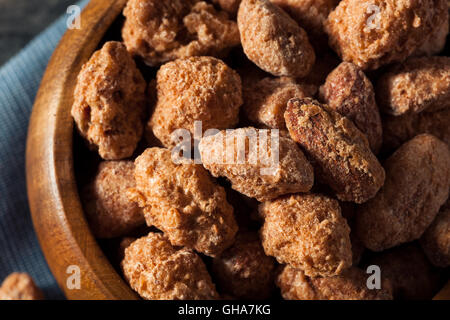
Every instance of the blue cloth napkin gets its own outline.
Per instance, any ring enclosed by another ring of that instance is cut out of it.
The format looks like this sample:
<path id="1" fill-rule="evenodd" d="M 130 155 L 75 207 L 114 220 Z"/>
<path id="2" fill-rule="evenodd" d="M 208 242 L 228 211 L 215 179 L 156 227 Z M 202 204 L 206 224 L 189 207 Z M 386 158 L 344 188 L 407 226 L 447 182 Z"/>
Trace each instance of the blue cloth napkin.
<path id="1" fill-rule="evenodd" d="M 48 299 L 60 299 L 64 297 L 49 269 L 40 248 L 32 223 L 27 200 L 25 173 L 25 151 L 28 122 L 35 96 L 49 59 L 52 53 L 66 29 L 66 15 L 64 15 L 42 33 L 0 69 L 0 282 L 11 273 L 16 271 L 27 272 L 33 277 Z M 81 8 L 89 1 L 85 0 L 79 3 Z"/>

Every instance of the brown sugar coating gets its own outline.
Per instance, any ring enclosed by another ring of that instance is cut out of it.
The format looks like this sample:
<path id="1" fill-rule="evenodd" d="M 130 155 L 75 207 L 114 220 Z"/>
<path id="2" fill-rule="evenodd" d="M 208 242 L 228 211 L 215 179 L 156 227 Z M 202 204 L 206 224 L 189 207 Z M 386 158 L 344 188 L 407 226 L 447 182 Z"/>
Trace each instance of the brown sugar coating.
<path id="1" fill-rule="evenodd" d="M 439 16 L 443 14 L 441 10 L 447 10 L 445 0 L 342 0 L 337 7 L 328 17 L 325 28 L 329 36 L 330 44 L 344 61 L 352 62 L 364 70 L 368 69 L 372 70 L 394 62 L 401 62 L 422 47 L 432 34 Z"/>
<path id="2" fill-rule="evenodd" d="M 307 34 L 288 14 L 268 0 L 243 0 L 239 8 L 237 20 L 243 48 L 247 57 L 262 69 L 276 76 L 304 77 L 310 72 L 315 60 L 315 55 L 314 50 L 309 42 Z"/>
<path id="3" fill-rule="evenodd" d="M 450 183 L 450 152 L 447 145 L 432 135 L 422 134 L 414 138 L 403 145 L 385 162 L 386 182 L 376 197 L 359 207 L 357 217 L 357 232 L 359 237 L 363 242 L 365 246 L 373 251 L 380 251 L 420 238 L 425 230 L 429 227 L 442 205 L 448 199 Z"/>
<path id="4" fill-rule="evenodd" d="M 295 268 L 302 269 L 308 276 L 331 276 L 340 274 L 352 265 L 352 256 L 351 245 L 349 236 L 350 230 L 346 221 L 342 216 L 338 201 L 321 195 L 309 194 L 302 195 L 297 194 L 279 198 L 275 200 L 262 203 L 259 208 L 259 212 L 264 218 L 264 224 L 260 232 L 263 247 L 267 255 L 273 256 L 281 263 L 286 263 Z"/>
<path id="5" fill-rule="evenodd" d="M 327 43 L 327 37 L 324 30 L 324 24 L 330 12 L 336 7 L 340 0 L 269 0 L 273 3 L 279 6 L 291 16 L 307 33 L 312 43 L 316 49 L 321 49 L 325 47 Z"/>
<path id="6" fill-rule="evenodd" d="M 141 208 L 135 203 L 129 200 L 126 194 L 127 188 L 135 188 L 134 171 L 134 165 L 132 161 L 105 161 L 100 164 L 96 175 L 92 182 L 85 186 L 81 194 L 86 216 L 92 231 L 97 238 L 112 238 L 126 235 L 134 229 L 145 223 L 144 215 Z"/>
<path id="7" fill-rule="evenodd" d="M 379 80 L 377 86 L 377 100 L 382 112 L 396 116 L 408 113 L 418 113 L 422 111 L 430 112 L 443 109 L 448 109 L 450 106 L 450 57 L 424 57 L 420 58 L 411 58 L 401 64 L 396 65 L 387 71 Z"/>
<path id="8" fill-rule="evenodd" d="M 35 284 L 32 278 L 26 273 L 18 273 L 16 272 L 11 274 L 5 279 L 0 287 L 0 300 L 43 300 L 44 296 L 42 292 Z"/>
<path id="9" fill-rule="evenodd" d="M 296 269 L 291 266 L 285 266 L 277 279 L 277 286 L 280 288 L 283 298 L 287 300 L 392 300 L 392 290 L 389 280 L 382 279 L 381 289 L 368 289 L 366 283 L 369 275 L 359 268 L 353 267 L 346 270 L 340 275 L 329 277 L 308 277 L 302 270 Z"/>
<path id="10" fill-rule="evenodd" d="M 273 258 L 266 256 L 262 247 L 257 233 L 249 232 L 238 233 L 234 245 L 226 250 L 220 257 L 213 260 L 213 276 L 219 288 L 238 299 L 260 300 L 269 298 L 272 292 L 274 286 L 275 266 L 275 262 Z"/>
<path id="11" fill-rule="evenodd" d="M 259 201 L 266 201 L 287 193 L 306 192 L 310 190 L 314 181 L 313 169 L 302 152 L 291 139 L 279 136 L 278 148 L 275 142 L 272 147 L 272 131 L 257 129 L 249 127 L 237 129 L 230 132 L 222 131 L 216 135 L 202 138 L 199 148 L 203 165 L 215 177 L 224 176 L 231 181 L 233 189 L 249 197 L 255 198 Z"/>
<path id="12" fill-rule="evenodd" d="M 118 42 L 107 42 L 100 50 L 95 52 L 88 62 L 84 64 L 78 76 L 71 113 L 81 134 L 88 142 L 92 149 L 97 149 L 100 156 L 106 160 L 117 160 L 130 157 L 133 153 L 143 133 L 143 123 L 146 110 L 146 83 L 126 49 L 124 45 Z"/>
<path id="13" fill-rule="evenodd" d="M 287 103 L 292 98 L 304 98 L 313 95 L 314 89 L 309 86 L 296 83 L 294 79 L 286 77 L 274 78 L 267 77 L 255 83 L 249 85 L 243 88 L 243 94 L 244 102 L 243 109 L 248 119 L 254 123 L 265 127 L 282 129 L 286 130 L 284 115 Z"/>
<path id="14" fill-rule="evenodd" d="M 125 256 L 121 264 L 125 278 L 133 289 L 144 299 L 153 300 L 194 300 L 217 299 L 218 297 L 215 287 L 201 258 L 195 253 L 185 248 L 176 248 L 172 246 L 166 236 L 158 233 L 149 233 L 148 235 L 133 242 L 125 251 Z"/>
<path id="15" fill-rule="evenodd" d="M 201 121 L 203 132 L 209 129 L 224 129 L 231 128 L 238 123 L 239 108 L 243 104 L 241 82 L 239 75 L 220 60 L 212 57 L 191 57 L 170 62 L 162 66 L 157 73 L 157 103 L 153 114 L 148 123 L 148 129 L 167 147 L 175 146 L 176 141 L 172 140 L 171 135 L 176 129 L 186 129 L 190 131 L 192 138 L 194 135 L 194 121 Z"/>
<path id="16" fill-rule="evenodd" d="M 330 74 L 329 74 L 325 83 L 320 89 L 320 96 L 321 100 L 334 110 L 353 121 L 357 128 L 366 135 L 372 151 L 376 154 L 382 145 L 382 126 L 379 111 L 375 99 L 375 94 L 373 86 L 362 70 L 352 63 L 347 62 L 343 62 Z"/>
<path id="17" fill-rule="evenodd" d="M 449 108 L 433 112 L 426 112 L 406 114 L 401 116 L 387 116 L 383 117 L 383 148 L 387 151 L 395 150 L 397 148 L 407 141 L 419 134 L 426 133 L 432 134 L 450 146 L 450 108 Z"/>
<path id="18" fill-rule="evenodd" d="M 176 59 L 203 55 L 220 56 L 228 49 L 239 44 L 239 34 L 236 22 L 229 19 L 228 14 L 223 11 L 217 11 L 211 4 L 197 0 L 173 0 L 169 1 L 153 0 L 129 0 L 123 12 L 126 19 L 122 31 L 122 36 L 129 52 L 133 55 L 142 58 L 147 65 L 154 66 Z"/>
<path id="19" fill-rule="evenodd" d="M 405 300 L 416 300 L 431 299 L 435 293 L 437 283 L 438 285 L 439 280 L 423 252 L 418 247 L 413 244 L 397 247 L 383 252 L 373 257 L 369 262 L 370 265 L 376 265 L 380 267 L 382 276 L 387 278 L 391 282 L 393 289 L 393 293 L 394 299 Z"/>
<path id="20" fill-rule="evenodd" d="M 447 200 L 447 204 L 443 206 L 433 222 L 423 235 L 420 241 L 423 249 L 429 260 L 434 265 L 440 267 L 446 267 L 450 266 L 450 200 Z"/>
<path id="21" fill-rule="evenodd" d="M 128 196 L 142 208 L 148 225 L 154 226 L 163 231 L 174 246 L 185 246 L 210 256 L 218 255 L 233 243 L 237 229 L 237 225 L 233 215 L 233 208 L 226 200 L 226 195 L 223 188 L 215 184 L 213 180 L 202 166 L 186 160 L 182 163 L 174 163 L 171 157 L 171 150 L 158 148 L 149 148 L 135 160 L 135 171 L 136 189 L 129 189 Z"/>
<path id="22" fill-rule="evenodd" d="M 229 13 L 234 16 L 236 15 L 240 4 L 241 0 L 212 0 L 213 3 L 217 3 L 221 8 Z"/>
<path id="23" fill-rule="evenodd" d="M 377 159 L 370 150 L 366 136 L 358 130 L 352 122 L 327 106 L 321 104 L 314 100 L 308 99 L 290 99 L 285 114 L 286 125 L 293 140 L 299 143 L 315 166 L 317 178 L 331 187 L 336 193 L 339 200 L 363 203 L 375 196 L 378 191 L 384 183 L 385 173 Z"/>

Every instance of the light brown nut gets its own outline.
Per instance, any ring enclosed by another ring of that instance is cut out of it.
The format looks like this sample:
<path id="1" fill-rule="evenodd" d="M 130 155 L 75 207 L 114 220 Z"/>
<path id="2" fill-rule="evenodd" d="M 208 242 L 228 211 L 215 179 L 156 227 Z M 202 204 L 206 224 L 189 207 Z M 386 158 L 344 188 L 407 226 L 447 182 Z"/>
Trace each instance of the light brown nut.
<path id="1" fill-rule="evenodd" d="M 411 58 L 401 64 L 396 65 L 389 70 L 378 80 L 377 87 L 377 99 L 381 111 L 385 113 L 397 116 L 408 113 L 418 113 L 422 111 L 430 112 L 442 109 L 448 109 L 450 106 L 450 57 L 423 57 L 421 58 Z"/>
<path id="2" fill-rule="evenodd" d="M 309 99 L 293 99 L 289 101 L 285 114 L 286 124 L 293 140 L 299 143 L 315 166 L 317 178 L 330 186 L 336 193 L 339 200 L 363 203 L 375 196 L 378 191 L 384 183 L 385 173 L 377 159 L 370 150 L 366 136 L 358 130 L 352 122 L 327 106 L 308 98 Z"/>
<path id="3" fill-rule="evenodd" d="M 126 50 L 124 45 L 118 42 L 107 42 L 101 50 L 95 52 L 88 62 L 84 64 L 78 76 L 71 113 L 81 134 L 89 143 L 92 149 L 97 149 L 100 156 L 106 160 L 117 160 L 130 157 L 133 153 L 143 133 L 143 123 L 146 112 L 146 83 L 131 57 Z"/>
<path id="4" fill-rule="evenodd" d="M 314 50 L 309 42 L 306 32 L 286 13 L 268 0 L 243 0 L 240 5 L 237 18 L 241 41 L 244 51 L 248 58 L 262 69 L 276 76 L 282 76 L 301 77 L 305 76 L 310 72 L 315 60 L 315 55 Z"/>
<path id="5" fill-rule="evenodd" d="M 450 266 L 450 200 L 447 200 L 447 204 L 443 206 L 433 222 L 423 235 L 420 241 L 423 249 L 428 258 L 433 265 L 444 268 Z"/>
<path id="6" fill-rule="evenodd" d="M 426 112 L 407 114 L 400 116 L 387 116 L 383 117 L 383 149 L 386 151 L 391 151 L 396 149 L 404 143 L 419 134 L 426 133 L 432 134 L 450 146 L 450 108 L 434 112 Z"/>
<path id="7" fill-rule="evenodd" d="M 290 266 L 286 266 L 277 278 L 277 286 L 281 289 L 281 293 L 284 299 L 289 300 L 392 300 L 392 290 L 389 281 L 383 279 L 381 289 L 377 289 L 369 290 L 366 284 L 368 276 L 363 270 L 353 267 L 344 271 L 341 275 L 330 277 L 309 277 L 305 275 L 303 271 L 294 268 Z"/>
<path id="8" fill-rule="evenodd" d="M 340 0 L 269 0 L 273 3 L 277 5 L 289 14 L 300 26 L 304 28 L 316 50 L 324 49 L 327 45 L 327 37 L 324 28 L 324 24 L 330 12 L 336 7 Z"/>
<path id="9" fill-rule="evenodd" d="M 210 4 L 197 0 L 172 0 L 168 1 L 154 0 L 129 0 L 123 13 L 126 18 L 122 32 L 122 36 L 129 52 L 133 55 L 142 58 L 147 65 L 154 66 L 179 58 L 207 55 L 220 56 L 230 48 L 239 44 L 239 34 L 236 22 L 229 19 L 226 12 L 218 11 Z"/>
<path id="10" fill-rule="evenodd" d="M 301 269 L 308 275 L 312 277 L 319 276 L 331 276 L 340 274 L 352 265 L 352 253 L 349 235 L 350 231 L 346 221 L 342 216 L 338 201 L 321 195 L 309 194 L 302 195 L 297 194 L 279 198 L 275 200 L 262 203 L 259 208 L 260 215 L 264 216 L 264 223 L 260 233 L 264 249 L 267 255 L 274 256 L 279 262 L 288 264 L 295 268 Z"/>
<path id="11" fill-rule="evenodd" d="M 224 129 L 231 128 L 238 123 L 239 108 L 243 104 L 241 82 L 239 75 L 220 60 L 212 57 L 192 57 L 185 59 L 180 59 L 163 65 L 157 73 L 157 103 L 153 114 L 148 123 L 148 129 L 153 131 L 154 135 L 167 147 L 172 147 L 176 144 L 171 135 L 177 129 L 187 129 L 194 137 L 194 121 L 201 121 L 203 132 L 209 129 Z"/>
<path id="12" fill-rule="evenodd" d="M 0 300 L 43 300 L 44 296 L 42 292 L 35 284 L 32 278 L 26 273 L 18 273 L 16 272 L 11 274 L 5 279 L 0 287 Z"/>
<path id="13" fill-rule="evenodd" d="M 365 246 L 373 251 L 381 251 L 419 238 L 432 222 L 442 205 L 448 199 L 450 184 L 450 152 L 447 145 L 432 135 L 422 133 L 400 147 L 385 163 L 386 177 L 385 184 L 376 197 L 359 207 L 357 215 L 357 232 L 359 237 L 363 242 Z"/>
<path id="14" fill-rule="evenodd" d="M 257 233 L 249 232 L 239 233 L 233 246 L 229 248 L 218 258 L 213 259 L 213 277 L 219 288 L 228 294 L 238 299 L 243 299 L 258 300 L 270 298 L 274 286 L 275 266 L 275 262 L 273 258 L 266 256 L 262 247 Z"/>
<path id="15" fill-rule="evenodd" d="M 236 15 L 240 4 L 241 0 L 212 0 L 214 4 L 215 3 L 218 3 L 221 8 L 229 13 L 234 16 Z"/>
<path id="16" fill-rule="evenodd" d="M 87 220 L 92 231 L 97 238 L 111 238 L 123 236 L 127 234 L 145 223 L 144 214 L 137 204 L 129 200 L 126 194 L 127 188 L 135 188 L 134 169 L 134 165 L 132 161 L 107 161 L 100 164 L 95 178 L 87 185 L 83 189 L 81 196 Z"/>
<path id="17" fill-rule="evenodd" d="M 174 248 L 170 243 L 166 236 L 158 233 L 149 233 L 148 235 L 133 242 L 125 251 L 125 256 L 121 264 L 125 278 L 133 289 L 144 299 L 153 300 L 194 300 L 217 299 L 218 297 L 215 287 L 201 258 L 195 253 L 185 248 Z"/>
<path id="18" fill-rule="evenodd" d="M 432 298 L 436 292 L 439 281 L 438 277 L 422 251 L 414 244 L 407 244 L 409 245 L 397 247 L 374 256 L 368 263 L 371 265 L 375 265 L 379 266 L 382 276 L 387 278 L 391 282 L 393 290 L 393 295 L 394 299 L 405 300 L 427 300 Z"/>
<path id="19" fill-rule="evenodd" d="M 129 189 L 128 196 L 142 208 L 148 225 L 154 226 L 163 231 L 174 246 L 185 246 L 210 256 L 218 255 L 233 243 L 237 229 L 237 225 L 233 215 L 233 208 L 226 200 L 226 195 L 224 189 L 216 184 L 203 167 L 187 160 L 182 163 L 173 163 L 170 150 L 159 148 L 149 148 L 135 160 L 135 171 L 136 189 Z"/>
<path id="20" fill-rule="evenodd" d="M 379 111 L 375 99 L 375 94 L 373 86 L 362 70 L 352 63 L 347 62 L 343 62 L 331 73 L 328 76 L 325 83 L 320 89 L 320 99 L 333 109 L 342 115 L 353 121 L 357 128 L 366 135 L 372 150 L 375 154 L 379 151 L 382 143 L 382 126 Z"/>
<path id="21" fill-rule="evenodd" d="M 231 181 L 233 189 L 249 197 L 255 198 L 259 201 L 264 201 L 272 199 L 284 194 L 309 191 L 313 185 L 314 179 L 312 167 L 298 147 L 291 139 L 279 136 L 278 141 L 278 146 L 272 138 L 273 131 L 257 129 L 249 127 L 228 131 L 222 131 L 215 135 L 202 138 L 199 148 L 203 165 L 215 177 L 224 176 Z"/>
<path id="22" fill-rule="evenodd" d="M 441 14 L 443 0 L 342 0 L 334 11 L 329 14 L 325 28 L 329 36 L 330 44 L 344 61 L 352 62 L 364 70 L 372 70 L 394 62 L 401 62 L 421 47 L 429 38 L 435 26 L 436 17 Z"/>
<path id="23" fill-rule="evenodd" d="M 254 123 L 265 127 L 282 129 L 286 130 L 284 115 L 287 103 L 290 99 L 295 97 L 300 98 L 308 97 L 313 95 L 314 90 L 309 86 L 296 83 L 294 79 L 286 77 L 276 78 L 268 78 L 268 77 L 243 88 L 243 96 L 244 102 L 243 109 L 248 119 Z"/>

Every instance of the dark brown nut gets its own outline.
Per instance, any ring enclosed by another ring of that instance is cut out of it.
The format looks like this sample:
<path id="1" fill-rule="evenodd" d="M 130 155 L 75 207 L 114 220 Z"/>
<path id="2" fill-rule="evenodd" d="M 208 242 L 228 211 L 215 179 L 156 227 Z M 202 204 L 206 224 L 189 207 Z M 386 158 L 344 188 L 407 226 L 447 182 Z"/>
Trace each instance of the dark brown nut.
<path id="1" fill-rule="evenodd" d="M 220 257 L 213 259 L 213 276 L 219 288 L 228 294 L 238 299 L 243 299 L 258 300 L 270 298 L 274 286 L 275 266 L 275 262 L 273 258 L 266 256 L 262 247 L 257 233 L 249 232 L 244 233 L 238 233 L 236 240 L 233 246 L 224 251 Z"/>
<path id="2" fill-rule="evenodd" d="M 263 247 L 267 255 L 274 256 L 279 262 L 288 264 L 295 268 L 301 269 L 308 275 L 312 277 L 319 276 L 331 276 L 340 274 L 352 265 L 352 256 L 351 245 L 349 236 L 350 230 L 346 221 L 342 216 L 338 201 L 321 195 L 307 194 L 303 195 L 297 194 L 279 198 L 275 200 L 262 203 L 259 208 L 260 215 L 264 217 L 264 224 L 260 232 Z"/>
<path id="3" fill-rule="evenodd" d="M 328 50 L 328 51 L 321 53 L 323 54 L 317 56 L 316 61 L 313 67 L 311 72 L 305 77 L 297 79 L 299 83 L 304 83 L 308 85 L 312 85 L 314 87 L 318 88 L 325 83 L 327 77 L 341 62 L 340 58 L 332 52 Z M 314 91 L 314 96 L 316 93 Z"/>
<path id="4" fill-rule="evenodd" d="M 409 59 L 403 63 L 394 66 L 379 79 L 377 85 L 377 99 L 381 111 L 385 113 L 397 116 L 409 113 L 418 113 L 422 111 L 432 112 L 437 110 L 448 109 L 450 106 L 450 57 L 423 57 Z"/>
<path id="5" fill-rule="evenodd" d="M 243 48 L 247 57 L 262 69 L 276 76 L 305 77 L 311 70 L 315 61 L 315 55 L 314 50 L 309 42 L 307 34 L 288 14 L 268 0 L 243 0 L 240 5 L 237 20 Z"/>
<path id="6" fill-rule="evenodd" d="M 366 136 L 358 130 L 352 122 L 327 106 L 308 98 L 309 99 L 293 99 L 288 102 L 285 117 L 287 127 L 293 140 L 299 143 L 315 166 L 318 179 L 329 185 L 336 193 L 339 200 L 363 203 L 375 196 L 378 191 L 384 183 L 385 173 L 377 159 L 370 150 Z"/>
<path id="7" fill-rule="evenodd" d="M 176 143 L 171 134 L 178 129 L 187 129 L 194 137 L 194 121 L 201 121 L 203 132 L 209 129 L 225 129 L 234 127 L 238 123 L 239 110 L 242 103 L 242 94 L 241 81 L 239 75 L 220 60 L 212 57 L 191 57 L 170 62 L 162 66 L 157 73 L 157 103 L 153 114 L 148 123 L 148 130 L 152 130 L 154 135 L 167 147 L 173 147 Z"/>
<path id="8" fill-rule="evenodd" d="M 446 0 L 342 0 L 334 11 L 329 14 L 325 29 L 329 36 L 330 44 L 344 61 L 352 62 L 364 70 L 372 70 L 394 62 L 401 62 L 420 48 L 429 38 L 435 27 L 436 18 L 442 14 L 442 6 Z"/>
<path id="9" fill-rule="evenodd" d="M 216 185 L 205 169 L 200 165 L 194 164 L 190 159 L 180 163 L 176 163 L 172 160 L 171 151 L 167 149 L 157 148 L 149 148 L 135 160 L 135 172 L 136 188 L 128 190 L 128 196 L 143 209 L 147 224 L 162 230 L 174 246 L 185 246 L 210 256 L 217 256 L 228 247 L 232 245 L 238 227 L 233 215 L 233 208 L 227 201 L 224 189 L 220 186 Z"/>
<path id="10" fill-rule="evenodd" d="M 364 271 L 354 267 L 346 270 L 340 275 L 332 277 L 309 277 L 305 275 L 303 271 L 294 268 L 290 266 L 286 266 L 278 277 L 277 282 L 277 286 L 281 289 L 281 293 L 284 299 L 289 300 L 392 300 L 392 290 L 389 281 L 383 279 L 380 289 L 369 290 L 366 284 L 368 276 Z"/>
<path id="11" fill-rule="evenodd" d="M 154 0 L 129 0 L 123 13 L 126 18 L 122 32 L 122 36 L 129 52 L 133 55 L 142 58 L 147 65 L 154 66 L 176 59 L 203 55 L 220 56 L 230 48 L 239 44 L 239 34 L 236 22 L 229 19 L 227 13 L 215 10 L 213 6 L 203 1 L 195 0 L 172 0 L 168 1 Z"/>
<path id="12" fill-rule="evenodd" d="M 92 149 L 97 149 L 100 156 L 106 160 L 117 160 L 130 157 L 133 153 L 143 133 L 143 123 L 146 112 L 146 83 L 124 45 L 118 42 L 107 42 L 101 50 L 95 52 L 88 62 L 84 64 L 78 76 L 71 113 L 81 134 L 89 143 Z"/>
<path id="13" fill-rule="evenodd" d="M 448 198 L 450 185 L 450 152 L 447 145 L 432 135 L 422 133 L 400 147 L 385 163 L 386 177 L 386 182 L 376 197 L 359 207 L 357 215 L 357 232 L 359 237 L 363 242 L 365 246 L 373 251 L 381 251 L 420 238 L 424 232 L 430 225 L 436 216 L 440 208 Z"/>
<path id="14" fill-rule="evenodd" d="M 270 200 L 284 194 L 309 191 L 313 185 L 314 180 L 313 169 L 300 149 L 291 139 L 280 136 L 278 138 L 278 146 L 272 139 L 272 131 L 257 129 L 249 127 L 228 131 L 222 131 L 215 135 L 202 138 L 199 148 L 203 165 L 214 177 L 224 176 L 231 181 L 233 189 L 249 197 L 255 198 L 259 201 Z"/>
<path id="15" fill-rule="evenodd" d="M 287 103 L 291 98 L 303 98 L 314 95 L 315 90 L 309 86 L 296 83 L 294 79 L 285 77 L 279 78 L 265 78 L 248 86 L 243 88 L 243 94 L 244 102 L 243 109 L 248 119 L 254 123 L 266 127 L 287 130 L 285 125 L 284 114 Z"/>
<path id="16" fill-rule="evenodd" d="M 433 265 L 444 268 L 450 266 L 450 200 L 448 200 L 446 204 L 442 208 L 433 222 L 423 235 L 420 241 L 423 249 L 428 258 Z"/>
<path id="17" fill-rule="evenodd" d="M 0 300 L 43 300 L 44 296 L 42 292 L 36 285 L 31 277 L 26 273 L 12 273 L 5 279 L 0 287 Z"/>
<path id="18" fill-rule="evenodd" d="M 155 300 L 194 300 L 217 299 L 218 295 L 213 284 L 210 276 L 201 258 L 195 253 L 185 248 L 178 249 L 172 246 L 166 236 L 156 233 L 150 233 L 145 237 L 143 237 L 133 242 L 125 251 L 125 256 L 121 264 L 125 278 L 133 289 L 144 299 Z"/>
<path id="19" fill-rule="evenodd" d="M 450 108 L 434 112 L 426 112 L 407 114 L 400 116 L 387 116 L 383 117 L 383 149 L 386 151 L 391 151 L 396 149 L 402 145 L 405 142 L 422 133 L 428 133 L 435 136 L 450 146 Z"/>
<path id="20" fill-rule="evenodd" d="M 145 224 L 145 219 L 142 211 L 137 204 L 129 200 L 126 194 L 127 188 L 135 188 L 134 169 L 134 163 L 131 161 L 107 161 L 100 163 L 97 174 L 92 182 L 85 186 L 81 194 L 87 220 L 92 231 L 97 238 L 111 238 L 123 236 L 134 230 L 141 225 Z"/>
<path id="21" fill-rule="evenodd" d="M 423 252 L 414 243 L 409 245 L 397 247 L 383 252 L 373 257 L 368 263 L 379 267 L 382 276 L 390 280 L 393 290 L 393 295 L 394 299 L 405 300 L 420 300 L 431 299 L 436 292 L 436 288 L 439 283 L 438 277 L 435 273 Z"/>
<path id="22" fill-rule="evenodd" d="M 218 3 L 221 8 L 229 13 L 234 16 L 236 15 L 240 4 L 241 0 L 212 0 L 214 4 L 215 3 Z"/>
<path id="23" fill-rule="evenodd" d="M 352 229 L 350 233 L 350 238 L 352 250 L 352 264 L 353 266 L 357 266 L 360 262 L 365 250 L 364 244 L 362 242 L 359 238 L 354 230 Z"/>
<path id="24" fill-rule="evenodd" d="M 379 151 L 382 143 L 382 126 L 379 111 L 375 99 L 375 94 L 373 86 L 362 70 L 352 63 L 347 62 L 343 62 L 328 76 L 325 83 L 320 89 L 320 99 L 333 109 L 342 115 L 353 121 L 357 128 L 366 135 L 372 150 L 375 154 Z"/>

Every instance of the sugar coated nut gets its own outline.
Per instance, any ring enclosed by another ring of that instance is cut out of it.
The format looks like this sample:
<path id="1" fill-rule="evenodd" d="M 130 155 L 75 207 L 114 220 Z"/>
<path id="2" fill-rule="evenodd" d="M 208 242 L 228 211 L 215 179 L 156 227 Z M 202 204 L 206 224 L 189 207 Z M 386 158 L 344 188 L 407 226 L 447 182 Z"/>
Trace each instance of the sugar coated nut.
<path id="1" fill-rule="evenodd" d="M 166 236 L 156 233 L 149 233 L 148 235 L 133 242 L 125 251 L 125 255 L 121 265 L 125 278 L 133 289 L 142 297 L 149 300 L 194 300 L 217 299 L 218 297 L 215 287 L 201 258 L 195 253 L 190 250 L 183 248 L 174 248 L 170 243 Z"/>
<path id="2" fill-rule="evenodd" d="M 278 140 L 278 145 L 272 138 L 272 131 L 257 129 L 249 127 L 228 131 L 222 131 L 212 136 L 204 137 L 199 144 L 199 149 L 203 165 L 215 177 L 224 176 L 232 182 L 232 188 L 249 197 L 255 198 L 259 201 L 270 200 L 287 193 L 306 192 L 312 188 L 314 178 L 312 167 L 301 151 L 291 139 L 279 136 L 275 136 Z"/>
<path id="3" fill-rule="evenodd" d="M 341 275 L 330 277 L 307 277 L 303 271 L 294 268 L 290 266 L 285 266 L 277 279 L 277 286 L 281 289 L 281 293 L 284 299 L 289 300 L 392 300 L 392 292 L 389 281 L 383 280 L 381 290 L 369 290 L 366 285 L 367 275 L 363 270 L 353 267 L 344 271 Z"/>
<path id="4" fill-rule="evenodd" d="M 450 185 L 450 152 L 447 145 L 432 135 L 422 134 L 404 144 L 385 162 L 386 182 L 376 197 L 359 207 L 357 215 L 357 232 L 359 237 L 363 242 L 365 246 L 373 251 L 381 251 L 420 238 L 424 232 L 430 225 L 436 216 L 440 208 L 448 198 Z"/>
<path id="5" fill-rule="evenodd" d="M 260 233 L 263 247 L 267 255 L 273 256 L 281 263 L 285 263 L 302 270 L 309 276 L 331 276 L 340 274 L 352 265 L 352 253 L 349 235 L 351 230 L 342 216 L 338 201 L 322 195 L 312 194 L 295 194 L 262 203 L 259 208 L 260 215 L 264 217 L 264 223 Z"/>
<path id="6" fill-rule="evenodd" d="M 154 226 L 163 231 L 174 246 L 185 246 L 210 256 L 216 256 L 232 244 L 238 228 L 234 218 L 232 206 L 227 202 L 224 189 L 216 184 L 203 167 L 188 160 L 181 163 L 174 163 L 170 150 L 159 148 L 149 148 L 135 160 L 135 172 L 136 188 L 129 190 L 128 195 L 132 200 L 137 202 L 143 210 L 148 226 Z"/>
<path id="7" fill-rule="evenodd" d="M 118 42 L 107 42 L 100 50 L 95 52 L 88 62 L 84 64 L 78 76 L 74 96 L 74 101 L 71 112 L 81 135 L 85 138 L 93 149 L 97 149 L 100 156 L 106 160 L 117 160 L 126 158 L 132 155 L 143 133 L 143 123 L 146 112 L 146 83 L 124 45 Z"/>
<path id="8" fill-rule="evenodd" d="M 276 76 L 282 76 L 301 77 L 305 76 L 310 72 L 315 60 L 315 55 L 314 50 L 309 42 L 307 34 L 288 14 L 268 0 L 243 0 L 240 5 L 237 18 L 241 41 L 244 51 L 248 58 L 262 69 Z"/>
<path id="9" fill-rule="evenodd" d="M 358 130 L 352 122 L 327 106 L 319 103 L 313 99 L 290 99 L 285 114 L 286 125 L 293 140 L 300 144 L 315 167 L 319 179 L 330 186 L 336 193 L 339 200 L 363 203 L 374 197 L 383 184 L 385 177 L 385 172 L 375 156 L 370 150 L 366 136 Z"/>
<path id="10" fill-rule="evenodd" d="M 225 129 L 234 127 L 238 123 L 239 110 L 242 103 L 242 94 L 241 81 L 239 75 L 220 60 L 212 57 L 191 57 L 170 62 L 162 66 L 157 73 L 157 103 L 154 111 L 148 123 L 148 130 L 152 130 L 153 134 L 167 147 L 174 147 L 178 141 L 172 139 L 172 133 L 178 129 L 187 129 L 194 138 L 194 121 L 201 121 L 203 132 L 209 129 Z"/>
<path id="11" fill-rule="evenodd" d="M 24 273 L 18 273 L 16 272 L 11 274 L 5 279 L 0 287 L 0 300 L 43 300 L 44 296 L 42 292 L 36 285 L 33 280 L 28 274 Z"/>
<path id="12" fill-rule="evenodd" d="M 154 0 L 129 0 L 124 11 L 125 21 L 122 33 L 125 45 L 132 55 L 142 58 L 147 65 L 154 66 L 179 58 L 204 55 L 221 56 L 230 48 L 240 43 L 238 30 L 236 22 L 229 19 L 226 12 L 218 11 L 210 4 L 197 0 L 172 0 L 168 1 Z"/>
<path id="13" fill-rule="evenodd" d="M 129 200 L 126 194 L 127 188 L 135 188 L 134 171 L 134 163 L 131 161 L 106 161 L 100 163 L 97 173 L 92 182 L 85 186 L 81 194 L 86 216 L 92 231 L 97 238 L 111 238 L 123 236 L 146 222 L 141 208 L 135 203 Z"/>

